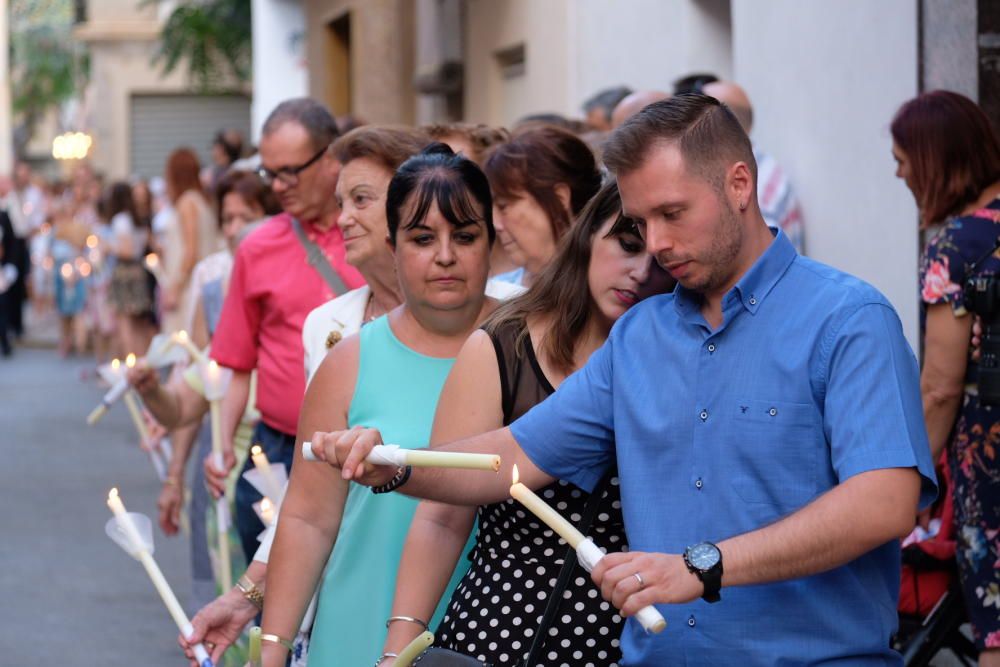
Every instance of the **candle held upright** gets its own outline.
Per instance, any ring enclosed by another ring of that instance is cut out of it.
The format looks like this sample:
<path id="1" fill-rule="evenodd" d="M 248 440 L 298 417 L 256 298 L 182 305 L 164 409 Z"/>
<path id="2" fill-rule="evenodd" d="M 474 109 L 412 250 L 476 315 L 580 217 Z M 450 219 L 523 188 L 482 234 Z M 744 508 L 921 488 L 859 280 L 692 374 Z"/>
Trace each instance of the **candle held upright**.
<path id="1" fill-rule="evenodd" d="M 222 441 L 221 402 L 232 379 L 232 371 L 219 366 L 215 360 L 209 360 L 208 363 L 199 365 L 205 392 L 205 398 L 209 400 L 213 465 L 220 471 L 224 470 L 223 446 Z M 233 583 L 228 535 L 229 519 L 229 506 L 227 497 L 223 494 L 216 502 L 216 515 L 220 577 L 223 590 L 228 589 Z"/>

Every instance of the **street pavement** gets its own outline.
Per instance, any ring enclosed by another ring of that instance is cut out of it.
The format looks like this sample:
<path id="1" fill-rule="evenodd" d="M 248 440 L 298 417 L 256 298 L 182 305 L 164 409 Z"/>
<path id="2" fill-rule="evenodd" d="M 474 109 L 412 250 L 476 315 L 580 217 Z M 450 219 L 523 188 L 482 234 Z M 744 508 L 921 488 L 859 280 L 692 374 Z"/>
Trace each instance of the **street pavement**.
<path id="1" fill-rule="evenodd" d="M 148 457 L 137 446 L 137 436 L 123 404 L 116 405 L 96 426 L 88 427 L 84 419 L 104 393 L 92 380 L 82 381 L 81 371 L 94 368 L 88 360 L 61 360 L 53 349 L 20 347 L 10 359 L 0 358 L 0 547 L 0 664 L 13 667 L 82 665 L 171 667 L 187 663 L 175 641 L 177 630 L 140 563 L 125 554 L 103 531 L 110 514 L 105 501 L 110 488 L 117 485 L 127 509 L 156 519 L 155 505 L 160 486 Z M 155 557 L 182 604 L 187 606 L 191 583 L 186 537 L 165 538 L 157 527 Z"/>

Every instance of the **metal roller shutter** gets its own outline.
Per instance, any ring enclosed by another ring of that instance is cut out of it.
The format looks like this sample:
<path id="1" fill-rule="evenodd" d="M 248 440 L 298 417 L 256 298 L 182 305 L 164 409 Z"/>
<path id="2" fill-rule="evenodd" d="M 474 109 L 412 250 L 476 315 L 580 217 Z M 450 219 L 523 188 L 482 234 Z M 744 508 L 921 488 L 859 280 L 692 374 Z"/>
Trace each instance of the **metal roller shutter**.
<path id="1" fill-rule="evenodd" d="M 220 129 L 235 129 L 241 132 L 246 142 L 250 136 L 250 100 L 244 96 L 234 95 L 205 96 L 201 95 L 132 95 L 130 108 L 131 136 L 130 172 L 134 175 L 149 178 L 162 175 L 166 159 L 173 150 L 180 147 L 188 147 L 196 151 L 203 166 L 211 164 L 210 153 L 212 140 Z"/>

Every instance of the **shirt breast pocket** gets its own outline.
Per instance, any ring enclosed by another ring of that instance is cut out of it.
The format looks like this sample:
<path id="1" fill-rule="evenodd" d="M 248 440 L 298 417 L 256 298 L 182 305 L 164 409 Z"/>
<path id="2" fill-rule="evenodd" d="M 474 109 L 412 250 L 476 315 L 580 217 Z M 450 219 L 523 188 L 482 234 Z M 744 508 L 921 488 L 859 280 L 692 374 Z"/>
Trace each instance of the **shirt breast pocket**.
<path id="1" fill-rule="evenodd" d="M 745 502 L 764 504 L 773 509 L 768 514 L 784 515 L 806 504 L 816 494 L 818 463 L 824 444 L 821 415 L 816 407 L 810 403 L 757 399 L 737 400 L 733 410 L 735 427 L 731 464 L 733 489 Z"/>

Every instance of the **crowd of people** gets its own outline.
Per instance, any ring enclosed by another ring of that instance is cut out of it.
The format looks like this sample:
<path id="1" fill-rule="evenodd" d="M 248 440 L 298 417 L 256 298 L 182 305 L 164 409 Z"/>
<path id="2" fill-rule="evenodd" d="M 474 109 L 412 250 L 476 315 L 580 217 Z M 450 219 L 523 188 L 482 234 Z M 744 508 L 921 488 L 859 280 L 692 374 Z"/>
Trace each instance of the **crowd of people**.
<path id="1" fill-rule="evenodd" d="M 750 137 L 754 111 L 743 88 L 707 74 L 678 80 L 673 93 L 612 88 L 586 101 L 584 121 L 539 113 L 507 129 L 460 123 L 413 128 L 363 124 L 343 133 L 323 105 L 306 97 L 282 102 L 264 122 L 253 171 L 221 167 L 202 172 L 192 151 L 178 150 L 167 160 L 164 189 L 120 182 L 103 189 L 86 168 L 48 205 L 29 246 L 46 237 L 52 298 L 65 320 L 63 351 L 81 350 L 88 332 L 98 355 L 145 352 L 153 332 L 183 330 L 233 377 L 221 406 L 221 465 L 212 455 L 200 369 L 179 364 L 167 374 L 139 363 L 128 375 L 154 421 L 171 433 L 175 450 L 159 502 L 161 529 L 176 534 L 185 502 L 191 517 L 195 615 L 183 648 L 203 641 L 217 663 L 255 619 L 263 631 L 262 665 L 388 665 L 423 630 L 435 631 L 435 665 L 902 664 L 890 642 L 897 626 L 901 541 L 934 537 L 930 522 L 945 499 L 953 506 L 957 569 L 981 665 L 1000 665 L 1000 466 L 996 458 L 1000 385 L 981 391 L 979 370 L 993 363 L 992 332 L 973 325 L 973 315 L 990 316 L 962 294 L 967 277 L 987 283 L 1000 264 L 1000 143 L 977 105 L 956 93 L 928 92 L 902 106 L 892 123 L 893 153 L 916 201 L 927 240 L 921 275 L 923 365 L 919 366 L 892 305 L 873 286 L 804 256 L 803 214 L 785 172 Z M 609 553 L 588 575 L 557 535 L 510 495 L 514 463 L 520 480 Z M 366 463 L 373 446 L 384 444 L 501 456 L 499 473 Z M 233 498 L 240 580 L 214 588 L 211 496 Z M 263 516 L 250 445 L 288 473 L 275 517 Z M 665 634 L 646 634 L 634 614 L 653 603 L 666 618 Z M 232 133 L 220 133 L 219 160 L 237 160 Z M 6 200 L 29 210 L 21 175 Z M 19 326 L 9 307 L 4 315 L 14 336 Z"/>

